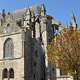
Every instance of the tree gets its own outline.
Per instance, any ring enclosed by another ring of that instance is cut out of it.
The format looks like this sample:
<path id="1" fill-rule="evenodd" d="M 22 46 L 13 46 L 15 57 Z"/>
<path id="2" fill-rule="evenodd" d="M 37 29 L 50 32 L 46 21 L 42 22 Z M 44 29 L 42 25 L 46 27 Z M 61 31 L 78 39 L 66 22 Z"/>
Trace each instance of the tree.
<path id="1" fill-rule="evenodd" d="M 52 40 L 52 44 L 49 44 L 47 47 L 48 60 L 52 62 L 55 68 L 58 68 L 63 71 L 69 73 L 74 77 L 76 77 L 77 80 L 80 78 L 80 32 L 77 28 L 73 29 L 72 27 L 68 28 L 65 28 L 65 26 L 62 30 L 57 33 L 57 36 L 53 39 Z"/>

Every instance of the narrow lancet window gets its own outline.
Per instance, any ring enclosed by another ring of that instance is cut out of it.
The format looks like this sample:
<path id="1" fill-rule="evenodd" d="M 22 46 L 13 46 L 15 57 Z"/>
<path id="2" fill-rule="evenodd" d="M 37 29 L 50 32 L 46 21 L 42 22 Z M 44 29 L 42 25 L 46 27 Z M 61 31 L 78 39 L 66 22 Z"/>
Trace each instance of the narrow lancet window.
<path id="1" fill-rule="evenodd" d="M 14 78 L 14 70 L 12 69 L 10 69 L 9 74 L 10 75 L 9 78 Z"/>
<path id="2" fill-rule="evenodd" d="M 7 69 L 4 69 L 3 72 L 3 78 L 8 78 L 8 73 Z"/>

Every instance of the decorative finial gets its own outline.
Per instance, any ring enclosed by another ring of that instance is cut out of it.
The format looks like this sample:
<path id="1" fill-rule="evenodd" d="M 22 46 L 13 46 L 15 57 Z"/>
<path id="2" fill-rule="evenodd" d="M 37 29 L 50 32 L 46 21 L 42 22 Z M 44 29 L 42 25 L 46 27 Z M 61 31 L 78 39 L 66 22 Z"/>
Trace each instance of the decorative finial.
<path id="1" fill-rule="evenodd" d="M 72 11 L 71 17 L 74 17 L 74 15 Z"/>
<path id="2" fill-rule="evenodd" d="M 5 21 L 5 17 L 6 13 L 5 15 L 5 9 L 3 9 L 2 14 L 3 23 Z"/>
<path id="3" fill-rule="evenodd" d="M 43 2 L 42 5 L 42 10 L 45 10 L 45 7 Z"/>
<path id="4" fill-rule="evenodd" d="M 2 14 L 2 16 L 5 16 L 5 9 L 3 9 Z"/>
<path id="5" fill-rule="evenodd" d="M 30 14 L 30 10 L 29 5 L 26 11 L 26 14 Z"/>

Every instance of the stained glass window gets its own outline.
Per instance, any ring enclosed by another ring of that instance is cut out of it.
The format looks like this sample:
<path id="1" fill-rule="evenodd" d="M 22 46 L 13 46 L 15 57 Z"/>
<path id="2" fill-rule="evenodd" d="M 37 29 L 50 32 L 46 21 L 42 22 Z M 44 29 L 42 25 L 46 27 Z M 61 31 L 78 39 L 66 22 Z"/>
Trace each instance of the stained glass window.
<path id="1" fill-rule="evenodd" d="M 7 57 L 13 57 L 14 55 L 14 47 L 12 39 L 7 39 L 4 45 L 4 55 L 5 59 Z"/>

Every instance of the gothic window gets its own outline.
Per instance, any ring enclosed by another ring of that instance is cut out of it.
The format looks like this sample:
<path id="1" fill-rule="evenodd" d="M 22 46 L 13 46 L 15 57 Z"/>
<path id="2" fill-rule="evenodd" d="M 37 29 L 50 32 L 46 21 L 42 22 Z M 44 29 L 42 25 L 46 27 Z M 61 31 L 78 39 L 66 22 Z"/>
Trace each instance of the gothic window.
<path id="1" fill-rule="evenodd" d="M 9 74 L 9 78 L 14 78 L 14 70 L 12 69 L 10 69 Z"/>
<path id="2" fill-rule="evenodd" d="M 4 58 L 9 57 L 13 57 L 14 53 L 14 47 L 12 39 L 7 39 L 4 44 L 4 57 L 3 55 Z"/>
<path id="3" fill-rule="evenodd" d="M 8 73 L 7 69 L 4 69 L 3 72 L 3 78 L 8 78 Z"/>
<path id="4" fill-rule="evenodd" d="M 67 75 L 68 75 L 68 73 L 61 70 L 60 71 L 60 76 Z"/>

